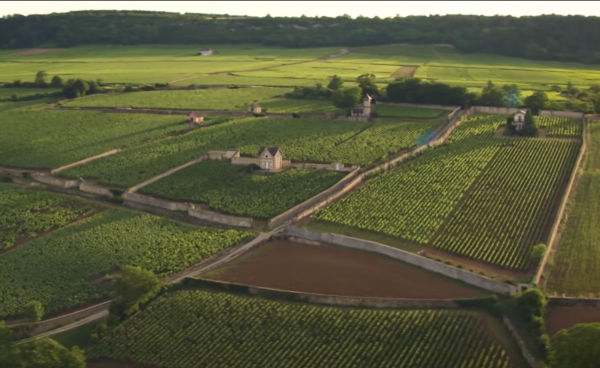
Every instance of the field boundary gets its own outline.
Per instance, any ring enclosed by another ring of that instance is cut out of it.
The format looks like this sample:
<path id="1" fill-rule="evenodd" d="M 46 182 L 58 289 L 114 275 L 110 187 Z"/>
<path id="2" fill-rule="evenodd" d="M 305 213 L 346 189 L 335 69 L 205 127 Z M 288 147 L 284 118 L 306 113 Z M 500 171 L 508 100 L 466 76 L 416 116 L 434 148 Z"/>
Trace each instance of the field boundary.
<path id="1" fill-rule="evenodd" d="M 325 305 L 343 307 L 380 308 L 402 309 L 423 308 L 441 309 L 459 308 L 459 305 L 451 299 L 419 299 L 373 298 L 357 297 L 334 295 L 300 292 L 272 288 L 262 287 L 197 278 L 186 278 L 183 282 L 184 285 L 201 289 L 219 291 L 227 291 L 235 293 L 241 293 L 270 299 L 301 302 L 306 302 L 310 304 Z"/>
<path id="2" fill-rule="evenodd" d="M 586 151 L 587 151 L 588 142 L 587 125 L 585 121 L 583 121 L 583 135 L 577 160 L 573 168 L 570 176 L 569 183 L 562 196 L 558 212 L 554 221 L 545 254 L 539 265 L 532 284 L 539 285 L 541 279 L 546 265 L 553 250 L 560 238 L 559 233 L 560 229 L 568 202 L 570 196 L 577 179 L 581 173 L 581 164 Z"/>
<path id="3" fill-rule="evenodd" d="M 600 298 L 585 298 L 563 297 L 548 297 L 548 307 L 557 307 L 580 308 L 587 308 L 600 309 Z"/>
<path id="4" fill-rule="evenodd" d="M 171 175 L 174 173 L 194 164 L 204 161 L 208 159 L 208 155 L 204 155 L 199 158 L 192 160 L 181 165 L 171 169 L 161 174 L 155 176 L 143 182 L 133 186 L 126 191 L 129 193 L 135 193 L 140 189 L 155 182 Z"/>
<path id="5" fill-rule="evenodd" d="M 505 325 L 511 334 L 513 338 L 517 343 L 523 356 L 527 362 L 531 367 L 538 367 L 538 363 L 535 358 L 530 352 L 526 344 L 519 334 L 517 329 L 511 321 L 505 316 L 502 319 Z"/>
<path id="6" fill-rule="evenodd" d="M 65 165 L 59 167 L 54 169 L 50 170 L 50 174 L 52 174 L 52 175 L 70 168 L 85 164 L 94 160 L 115 154 L 121 151 L 121 149 L 120 148 L 116 148 L 97 155 L 92 156 L 72 163 Z"/>

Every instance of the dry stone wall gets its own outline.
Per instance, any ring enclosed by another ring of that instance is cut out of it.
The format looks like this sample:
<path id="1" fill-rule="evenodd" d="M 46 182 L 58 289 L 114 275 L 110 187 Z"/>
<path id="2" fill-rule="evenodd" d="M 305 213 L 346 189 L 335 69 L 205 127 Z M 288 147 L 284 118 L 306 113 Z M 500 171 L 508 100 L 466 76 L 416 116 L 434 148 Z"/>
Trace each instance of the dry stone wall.
<path id="1" fill-rule="evenodd" d="M 100 158 L 115 154 L 121 151 L 119 150 L 121 149 L 114 149 L 103 153 L 78 161 L 50 170 L 51 174 L 54 174 L 70 168 L 84 164 Z"/>
<path id="2" fill-rule="evenodd" d="M 93 185 L 83 182 L 79 184 L 79 190 L 89 193 L 106 196 L 112 196 L 112 194 L 108 188 Z"/>
<path id="3" fill-rule="evenodd" d="M 187 211 L 190 207 L 189 203 L 176 202 L 136 193 L 123 193 L 122 198 L 126 201 L 148 205 L 165 209 L 173 211 Z"/>
<path id="4" fill-rule="evenodd" d="M 548 301 L 548 307 L 562 307 L 585 308 L 589 308 L 600 309 L 600 299 L 594 298 L 578 298 L 556 297 L 550 297 Z"/>
<path id="5" fill-rule="evenodd" d="M 71 188 L 76 187 L 80 184 L 78 180 L 73 180 L 65 179 L 42 175 L 38 173 L 33 173 L 32 178 L 37 181 L 50 185 L 63 188 Z"/>
<path id="6" fill-rule="evenodd" d="M 217 223 L 235 227 L 252 228 L 253 218 L 240 217 L 222 214 L 210 211 L 193 208 L 193 206 L 188 209 L 188 215 L 196 218 Z"/>

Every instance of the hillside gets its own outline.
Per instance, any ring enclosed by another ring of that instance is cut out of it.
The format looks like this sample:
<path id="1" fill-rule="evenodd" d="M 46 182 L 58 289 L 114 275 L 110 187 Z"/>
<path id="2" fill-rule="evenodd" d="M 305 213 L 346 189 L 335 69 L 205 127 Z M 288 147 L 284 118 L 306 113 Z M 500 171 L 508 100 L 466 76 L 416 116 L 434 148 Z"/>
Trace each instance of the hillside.
<path id="1" fill-rule="evenodd" d="M 383 45 L 397 43 L 434 44 L 452 44 L 462 53 L 487 53 L 543 60 L 572 61 L 588 63 L 600 63 L 600 18 L 594 17 L 546 15 L 532 17 L 452 15 L 440 16 L 418 16 L 387 18 L 314 17 L 238 17 L 201 14 L 187 14 L 156 12 L 111 11 L 83 11 L 57 14 L 23 16 L 18 14 L 0 19 L 0 48 L 26 48 L 44 46 L 67 47 L 94 44 L 132 45 L 145 44 L 240 44 L 249 43 L 269 46 L 302 47 L 349 46 Z"/>

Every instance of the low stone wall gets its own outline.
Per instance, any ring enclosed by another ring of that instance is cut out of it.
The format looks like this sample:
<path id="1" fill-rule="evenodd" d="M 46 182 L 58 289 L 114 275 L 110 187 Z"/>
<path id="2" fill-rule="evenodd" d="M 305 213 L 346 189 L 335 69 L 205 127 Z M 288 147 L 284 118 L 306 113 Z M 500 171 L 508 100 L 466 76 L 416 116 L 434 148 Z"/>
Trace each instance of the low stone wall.
<path id="1" fill-rule="evenodd" d="M 542 110 L 541 110 L 540 113 L 541 116 L 550 116 L 567 118 L 582 119 L 586 116 L 583 112 L 565 111 Z"/>
<path id="2" fill-rule="evenodd" d="M 452 121 L 460 112 L 462 107 L 458 106 L 447 116 L 447 120 L 450 121 Z"/>
<path id="3" fill-rule="evenodd" d="M 234 157 L 240 157 L 240 151 L 238 150 L 209 150 L 207 154 L 207 159 L 212 160 L 217 160 L 230 159 Z"/>
<path id="4" fill-rule="evenodd" d="M 453 110 L 457 108 L 457 106 L 443 105 L 429 104 L 425 104 L 403 103 L 397 103 L 381 102 L 376 103 L 382 105 L 402 106 L 407 107 L 428 108 L 436 109 Z"/>
<path id="5" fill-rule="evenodd" d="M 550 307 L 564 307 L 587 308 L 600 309 L 600 299 L 594 298 L 579 298 L 557 297 L 550 297 L 547 306 Z"/>
<path id="6" fill-rule="evenodd" d="M 192 206 L 188 208 L 188 215 L 193 217 L 208 221 L 226 225 L 236 227 L 252 228 L 253 219 L 252 218 L 232 216 L 204 210 L 194 208 L 192 204 Z"/>
<path id="7" fill-rule="evenodd" d="M 515 107 L 502 107 L 482 106 L 472 106 L 471 109 L 473 113 L 492 114 L 514 114 L 520 110 L 524 109 L 523 108 Z"/>
<path id="8" fill-rule="evenodd" d="M 311 208 L 314 207 L 327 198 L 332 196 L 336 196 L 340 192 L 344 193 L 348 190 L 345 186 L 354 178 L 359 174 L 360 167 L 356 167 L 356 168 L 330 188 L 295 206 L 279 215 L 272 218 L 268 221 L 268 228 L 272 229 L 283 224 L 296 216 L 305 212 Z M 362 177 L 358 179 L 362 181 Z"/>
<path id="9" fill-rule="evenodd" d="M 84 182 L 79 184 L 79 190 L 89 193 L 106 196 L 113 196 L 109 189 L 108 188 L 87 184 Z"/>
<path id="10" fill-rule="evenodd" d="M 194 164 L 201 162 L 207 159 L 207 154 L 199 158 L 185 163 L 181 165 L 171 169 L 163 173 L 149 179 L 143 182 L 132 187 L 127 191 L 130 193 L 134 193 L 138 191 L 138 190 L 159 180 L 169 176 L 176 172 Z"/>
<path id="11" fill-rule="evenodd" d="M 269 299 L 288 301 L 305 302 L 312 304 L 325 305 L 344 307 L 351 307 L 392 309 L 443 308 L 458 308 L 457 304 L 450 300 L 429 300 L 407 299 L 377 298 L 368 298 L 328 295 L 296 292 L 237 284 L 211 280 L 186 278 L 183 282 L 186 286 L 209 290 L 220 291 L 227 291 L 258 296 Z"/>
<path id="12" fill-rule="evenodd" d="M 532 367 L 537 367 L 539 366 L 535 358 L 529 351 L 524 341 L 520 336 L 517 329 L 507 317 L 503 317 L 503 322 L 510 332 L 515 340 L 516 340 L 519 347 L 523 356 L 528 363 Z"/>
<path id="13" fill-rule="evenodd" d="M 162 208 L 173 211 L 187 211 L 191 206 L 187 203 L 166 200 L 153 197 L 136 193 L 122 193 L 122 198 L 126 201 L 148 205 L 156 207 Z"/>
<path id="14" fill-rule="evenodd" d="M 76 187 L 80 184 L 78 180 L 74 180 L 58 178 L 50 176 L 45 176 L 37 173 L 33 173 L 32 178 L 37 181 L 50 185 L 63 188 L 71 188 Z"/>
<path id="15" fill-rule="evenodd" d="M 422 268 L 432 272 L 440 274 L 498 294 L 510 294 L 516 292 L 518 287 L 493 280 L 486 277 L 414 254 L 395 248 L 374 242 L 335 234 L 318 232 L 293 226 L 289 226 L 284 230 L 284 235 L 303 238 L 308 240 L 337 245 L 384 255 Z"/>
<path id="16" fill-rule="evenodd" d="M 300 168 L 315 169 L 335 171 L 344 172 L 351 172 L 357 168 L 358 166 L 353 165 L 347 166 L 341 163 L 331 163 L 327 164 L 311 163 L 295 162 L 285 161 L 281 163 L 285 167 Z"/>
<path id="17" fill-rule="evenodd" d="M 97 159 L 118 153 L 122 149 L 113 149 L 106 152 L 74 162 L 51 170 L 51 174 L 54 174 L 67 169 L 84 164 Z"/>
<path id="18" fill-rule="evenodd" d="M 251 157 L 233 157 L 231 160 L 231 164 L 236 165 L 247 165 L 254 164 L 259 165 L 260 163 L 259 158 Z"/>

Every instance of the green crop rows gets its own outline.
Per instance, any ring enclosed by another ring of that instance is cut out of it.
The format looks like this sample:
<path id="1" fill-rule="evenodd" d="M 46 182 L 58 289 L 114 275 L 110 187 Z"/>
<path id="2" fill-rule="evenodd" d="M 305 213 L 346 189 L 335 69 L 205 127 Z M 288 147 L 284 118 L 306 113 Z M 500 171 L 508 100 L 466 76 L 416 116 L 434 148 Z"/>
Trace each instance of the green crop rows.
<path id="1" fill-rule="evenodd" d="M 567 182 L 578 153 L 580 143 L 567 141 L 524 139 L 505 146 L 498 153 L 452 215 L 437 238 L 432 242 L 435 247 L 449 252 L 505 268 L 525 271 L 530 267 L 531 250 L 534 245 L 540 242 L 551 215 L 552 209 L 561 190 Z"/>
<path id="2" fill-rule="evenodd" d="M 247 232 L 192 227 L 150 215 L 139 215 L 116 210 L 110 210 L 102 214 L 91 217 L 71 226 L 55 231 L 48 236 L 36 239 L 0 257 L 0 318 L 19 315 L 24 305 L 31 300 L 39 300 L 49 313 L 70 309 L 106 297 L 110 289 L 110 284 L 90 282 L 125 265 L 136 265 L 162 276 L 168 275 L 186 268 L 215 253 L 239 242 L 252 234 Z"/>
<path id="3" fill-rule="evenodd" d="M 400 118 L 415 119 L 431 119 L 441 117 L 447 111 L 440 109 L 431 108 L 398 106 L 392 105 L 387 105 L 377 104 L 373 106 L 373 111 L 377 112 L 380 117 Z"/>
<path id="4" fill-rule="evenodd" d="M 545 126 L 547 130 L 546 132 L 548 135 L 567 136 L 582 136 L 582 123 L 580 119 L 562 118 L 558 117 L 538 116 L 534 117 L 535 122 L 538 127 Z"/>
<path id="5" fill-rule="evenodd" d="M 112 149 L 133 146 L 142 142 L 166 136 L 186 129 L 185 118 L 181 116 L 173 116 L 130 114 L 110 114 L 78 111 L 28 110 L 14 110 L 2 113 L 0 124 L 0 164 L 4 165 L 43 168 L 54 168 L 92 156 Z"/>
<path id="6" fill-rule="evenodd" d="M 244 167 L 226 162 L 212 161 L 206 161 L 185 168 L 140 190 L 144 192 L 175 200 L 190 201 L 206 203 L 213 209 L 231 214 L 267 219 L 279 214 L 328 188 L 344 177 L 346 173 L 331 171 L 304 169 L 288 169 L 272 175 L 256 175 L 239 173 Z"/>
<path id="7" fill-rule="evenodd" d="M 326 221 L 400 237 L 422 244 L 427 243 L 469 187 L 475 180 L 500 147 L 502 140 L 494 139 L 493 134 L 503 117 L 483 115 L 475 117 L 462 124 L 448 140 L 449 145 L 429 152 L 402 165 L 400 169 L 385 173 L 369 181 L 355 192 L 337 203 L 320 211 L 313 217 L 317 220 Z"/>
<path id="8" fill-rule="evenodd" d="M 14 186 L 0 183 L 0 250 L 7 249 L 22 241 L 36 237 L 41 232 L 47 232 L 66 225 L 76 220 L 81 216 L 86 216 L 94 212 L 94 208 L 80 201 L 57 195 L 36 191 L 20 189 Z"/>
<path id="9" fill-rule="evenodd" d="M 89 359 L 106 358 L 170 368 L 221 367 L 273 368 L 340 367 L 420 368 L 425 367 L 448 368 L 505 368 L 514 367 L 507 353 L 486 330 L 478 314 L 464 311 L 426 310 L 389 311 L 364 309 L 343 309 L 273 301 L 221 293 L 185 290 L 169 293 L 151 303 L 145 310 L 118 327 L 90 351 Z"/>

